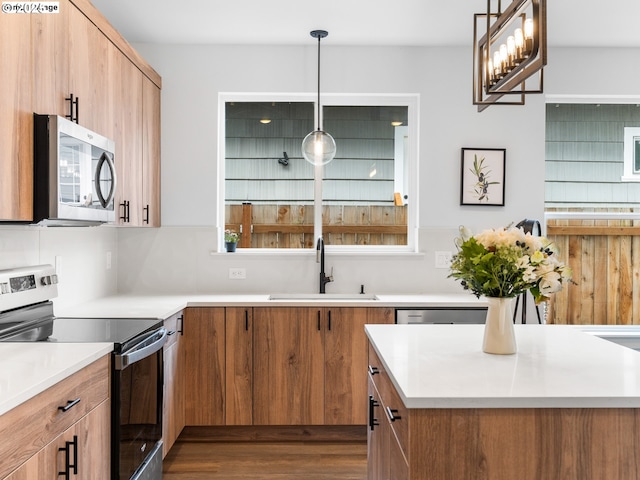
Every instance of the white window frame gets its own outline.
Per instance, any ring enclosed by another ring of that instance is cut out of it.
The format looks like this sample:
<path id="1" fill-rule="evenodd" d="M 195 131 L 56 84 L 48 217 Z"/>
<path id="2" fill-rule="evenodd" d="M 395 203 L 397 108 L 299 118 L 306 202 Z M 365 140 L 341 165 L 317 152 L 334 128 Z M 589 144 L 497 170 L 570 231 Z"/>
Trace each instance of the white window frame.
<path id="1" fill-rule="evenodd" d="M 409 173 L 405 192 L 408 198 L 407 225 L 407 245 L 327 245 L 326 249 L 335 252 L 343 252 L 349 254 L 392 253 L 410 253 L 418 251 L 417 229 L 419 200 L 418 180 L 419 176 L 419 94 L 323 94 L 321 98 L 321 106 L 406 106 L 408 110 L 408 122 L 409 148 L 407 166 Z M 218 97 L 218 150 L 217 154 L 218 206 L 216 213 L 216 224 L 218 232 L 218 251 L 224 251 L 223 237 L 225 225 L 225 157 L 226 136 L 225 119 L 225 106 L 227 102 L 306 102 L 314 104 L 314 115 L 317 119 L 317 94 L 309 93 L 247 93 L 219 92 Z M 314 250 L 301 248 L 281 249 L 258 248 L 254 249 L 240 249 L 242 253 L 255 254 L 287 251 L 292 252 L 308 252 Z M 314 222 L 314 239 L 320 235 L 318 222 Z M 314 183 L 322 182 L 321 178 L 316 178 Z"/>

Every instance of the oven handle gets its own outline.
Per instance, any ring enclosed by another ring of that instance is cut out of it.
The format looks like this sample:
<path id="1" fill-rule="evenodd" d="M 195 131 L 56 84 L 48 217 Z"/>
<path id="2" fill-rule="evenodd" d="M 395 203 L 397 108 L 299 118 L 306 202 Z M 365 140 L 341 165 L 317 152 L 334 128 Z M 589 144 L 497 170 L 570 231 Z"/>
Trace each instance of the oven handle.
<path id="1" fill-rule="evenodd" d="M 149 356 L 162 349 L 167 340 L 167 329 L 163 327 L 154 332 L 152 335 L 132 348 L 121 354 L 115 354 L 115 366 L 116 370 L 123 370 L 128 366 Z"/>

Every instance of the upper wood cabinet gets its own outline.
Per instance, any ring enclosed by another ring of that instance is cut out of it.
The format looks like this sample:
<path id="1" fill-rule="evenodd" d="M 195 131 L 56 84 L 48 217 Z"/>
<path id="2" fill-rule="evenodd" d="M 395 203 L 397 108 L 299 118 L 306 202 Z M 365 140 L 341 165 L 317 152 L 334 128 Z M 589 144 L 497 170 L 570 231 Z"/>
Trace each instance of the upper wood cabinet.
<path id="1" fill-rule="evenodd" d="M 116 130 L 115 134 L 116 144 L 115 160 L 118 179 L 115 199 L 116 207 L 116 222 L 120 225 L 139 226 L 142 222 L 142 198 L 141 189 L 142 167 L 142 135 L 143 115 L 142 108 L 143 76 L 139 69 L 124 57 L 113 46 L 113 70 L 118 74 L 118 81 L 111 84 L 114 91 Z"/>
<path id="2" fill-rule="evenodd" d="M 112 71 L 109 64 L 113 57 L 110 53 L 110 46 L 114 48 L 110 41 L 82 12 L 75 8 L 69 8 L 69 94 L 73 93 L 78 100 L 77 113 L 77 123 L 106 137 L 115 139 L 114 117 L 111 82 L 118 82 L 117 72 Z"/>
<path id="3" fill-rule="evenodd" d="M 33 212 L 33 138 L 31 97 L 32 91 L 30 15 L 16 14 L 0 14 L 0 83 L 3 89 L 0 101 L 0 176 L 2 183 L 0 190 L 0 220 L 31 220 Z"/>
<path id="4" fill-rule="evenodd" d="M 72 112 L 81 125 L 115 141 L 118 182 L 116 197 L 118 224 L 140 226 L 160 226 L 160 98 L 161 78 L 118 33 L 88 0 L 60 0 L 58 14 L 0 14 L 0 82 L 6 93 L 0 97 L 0 171 L 3 182 L 0 192 L 0 221 L 29 221 L 33 219 L 33 113 L 67 116 Z M 77 107 L 71 107 L 70 96 L 78 100 Z"/>
<path id="5" fill-rule="evenodd" d="M 154 83 L 143 76 L 142 95 L 142 202 L 142 226 L 159 227 L 161 222 L 160 211 L 160 197 L 161 171 L 160 166 L 161 110 L 161 91 Z"/>
<path id="6" fill-rule="evenodd" d="M 34 113 L 43 114 L 55 114 L 63 116 L 69 113 L 69 102 L 65 100 L 70 95 L 69 74 L 69 53 L 70 49 L 69 30 L 69 19 L 71 6 L 67 0 L 61 0 L 59 4 L 60 8 L 58 14 L 31 15 L 31 30 L 33 63 L 32 67 L 33 99 L 32 109 Z"/>

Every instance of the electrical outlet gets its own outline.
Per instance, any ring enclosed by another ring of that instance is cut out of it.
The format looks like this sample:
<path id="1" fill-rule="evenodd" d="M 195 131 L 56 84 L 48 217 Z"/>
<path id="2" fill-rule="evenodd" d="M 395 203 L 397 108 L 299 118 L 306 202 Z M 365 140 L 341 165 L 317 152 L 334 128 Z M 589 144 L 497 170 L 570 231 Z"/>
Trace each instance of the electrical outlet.
<path id="1" fill-rule="evenodd" d="M 246 279 L 246 269 L 244 268 L 229 268 L 229 279 L 237 280 L 241 280 Z"/>
<path id="2" fill-rule="evenodd" d="M 449 268 L 452 260 L 452 251 L 435 251 L 435 268 L 440 269 L 445 269 Z"/>
<path id="3" fill-rule="evenodd" d="M 112 253 L 111 251 L 107 251 L 106 254 L 106 269 L 109 270 L 112 268 Z"/>

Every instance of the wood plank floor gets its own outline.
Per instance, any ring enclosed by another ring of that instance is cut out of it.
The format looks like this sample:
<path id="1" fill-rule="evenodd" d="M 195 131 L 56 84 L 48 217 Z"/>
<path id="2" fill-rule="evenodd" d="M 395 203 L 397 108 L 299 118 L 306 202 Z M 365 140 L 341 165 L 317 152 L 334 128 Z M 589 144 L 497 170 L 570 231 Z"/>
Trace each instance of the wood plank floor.
<path id="1" fill-rule="evenodd" d="M 163 463 L 163 480 L 214 480 L 221 479 L 230 480 L 241 479 L 264 480 L 297 480 L 301 479 L 316 480 L 366 480 L 367 443 L 357 442 L 308 442 L 234 442 L 230 443 L 178 441 L 172 448 Z"/>

